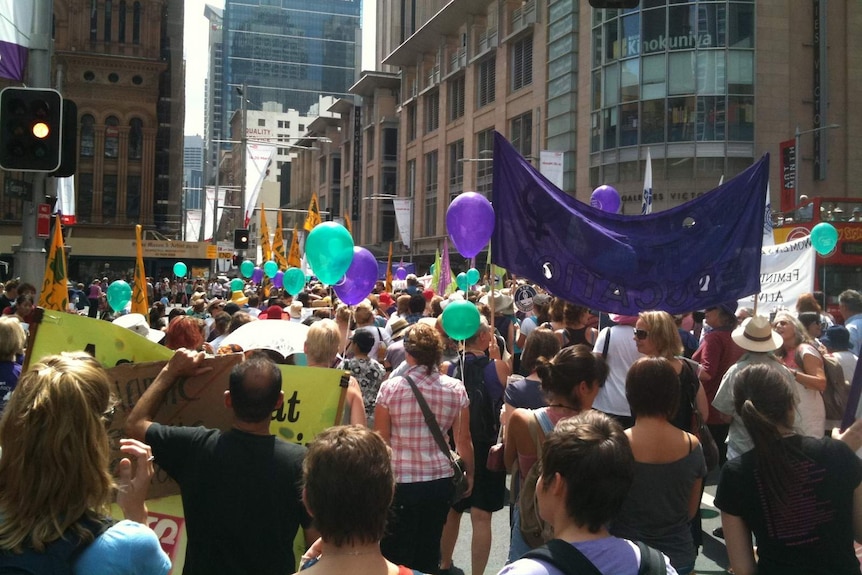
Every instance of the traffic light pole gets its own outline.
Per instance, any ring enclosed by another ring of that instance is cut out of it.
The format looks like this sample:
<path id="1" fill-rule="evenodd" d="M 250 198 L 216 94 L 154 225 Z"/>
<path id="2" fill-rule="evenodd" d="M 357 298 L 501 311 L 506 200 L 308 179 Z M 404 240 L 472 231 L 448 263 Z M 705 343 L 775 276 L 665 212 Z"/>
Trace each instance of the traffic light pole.
<path id="1" fill-rule="evenodd" d="M 22 241 L 15 252 L 15 274 L 24 281 L 33 284 L 40 291 L 45 269 L 46 259 L 43 241 L 37 237 L 37 205 L 44 202 L 46 194 L 46 174 L 37 172 L 34 176 L 31 197 L 23 202 L 22 225 Z M 35 0 L 32 32 L 28 60 L 29 86 L 37 88 L 51 88 L 51 31 L 53 15 L 53 0 Z"/>

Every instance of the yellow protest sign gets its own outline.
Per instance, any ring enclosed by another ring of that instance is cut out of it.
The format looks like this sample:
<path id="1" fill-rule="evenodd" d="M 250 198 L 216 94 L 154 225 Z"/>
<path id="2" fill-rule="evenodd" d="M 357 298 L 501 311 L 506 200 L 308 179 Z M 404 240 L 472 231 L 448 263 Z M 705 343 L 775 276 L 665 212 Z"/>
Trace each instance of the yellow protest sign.
<path id="1" fill-rule="evenodd" d="M 170 359 L 173 351 L 129 330 L 106 321 L 68 313 L 44 309 L 41 321 L 31 323 L 31 340 L 27 353 L 25 368 L 45 356 L 67 351 L 86 351 L 92 355 L 106 368 L 127 362 L 138 363 Z"/>

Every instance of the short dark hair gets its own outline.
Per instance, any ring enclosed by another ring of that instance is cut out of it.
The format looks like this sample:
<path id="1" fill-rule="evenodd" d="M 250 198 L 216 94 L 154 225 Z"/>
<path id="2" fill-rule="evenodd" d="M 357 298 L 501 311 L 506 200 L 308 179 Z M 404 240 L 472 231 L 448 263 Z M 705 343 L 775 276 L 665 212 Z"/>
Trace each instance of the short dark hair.
<path id="1" fill-rule="evenodd" d="M 238 420 L 249 423 L 258 423 L 270 418 L 272 413 L 275 409 L 280 395 L 282 384 L 282 374 L 276 364 L 270 359 L 262 354 L 255 354 L 235 366 L 230 373 L 229 382 L 229 388 L 233 410 Z"/>
<path id="2" fill-rule="evenodd" d="M 681 393 L 680 388 L 680 380 L 669 360 L 663 357 L 644 357 L 637 360 L 629 369 L 626 377 L 625 390 L 626 396 L 633 415 L 673 418 L 679 407 Z"/>
<path id="3" fill-rule="evenodd" d="M 839 304 L 843 304 L 850 311 L 854 314 L 858 313 L 862 313 L 862 294 L 855 290 L 849 289 L 842 292 L 839 296 Z"/>
<path id="4" fill-rule="evenodd" d="M 317 528 L 326 542 L 335 545 L 373 543 L 379 541 L 384 535 L 388 513 L 394 495 L 395 481 L 389 449 L 380 435 L 361 425 L 331 427 L 318 434 L 309 445 L 303 464 L 305 495 L 308 509 Z"/>
<path id="5" fill-rule="evenodd" d="M 588 410 L 576 416 L 561 420 L 544 442 L 541 459 L 542 473 L 538 489 L 547 488 L 558 472 L 567 483 L 566 512 L 579 526 L 586 527 L 591 533 L 596 533 L 618 513 L 626 498 L 634 478 L 634 459 L 629 442 L 621 426 L 608 416 L 595 410 Z"/>
<path id="6" fill-rule="evenodd" d="M 422 293 L 415 293 L 410 296 L 408 307 L 410 313 L 412 314 L 423 313 L 426 307 L 426 301 Z"/>
<path id="7" fill-rule="evenodd" d="M 358 350 L 360 352 L 367 355 L 371 350 L 376 342 L 375 338 L 372 332 L 366 329 L 357 329 L 353 334 L 351 339 L 354 345 Z"/>

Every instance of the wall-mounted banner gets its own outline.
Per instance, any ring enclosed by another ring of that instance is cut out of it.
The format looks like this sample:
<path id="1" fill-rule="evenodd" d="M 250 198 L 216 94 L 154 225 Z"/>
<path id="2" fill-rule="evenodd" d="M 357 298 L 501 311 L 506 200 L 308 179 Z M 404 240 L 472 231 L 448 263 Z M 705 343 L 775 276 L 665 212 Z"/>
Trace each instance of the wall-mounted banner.
<path id="1" fill-rule="evenodd" d="M 412 242 L 411 231 L 412 211 L 413 203 L 413 199 L 393 199 L 396 220 L 400 236 L 403 244 L 406 248 L 410 248 Z"/>

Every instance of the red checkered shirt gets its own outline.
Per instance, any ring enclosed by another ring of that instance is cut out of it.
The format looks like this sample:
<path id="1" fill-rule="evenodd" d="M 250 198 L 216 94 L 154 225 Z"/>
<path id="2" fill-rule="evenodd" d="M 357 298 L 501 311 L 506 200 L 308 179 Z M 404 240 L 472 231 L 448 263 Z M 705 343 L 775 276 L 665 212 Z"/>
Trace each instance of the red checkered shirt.
<path id="1" fill-rule="evenodd" d="M 449 460 L 436 443 L 410 386 L 404 377 L 395 377 L 382 382 L 375 405 L 388 409 L 390 416 L 390 443 L 393 453 L 392 459 L 397 483 L 413 483 L 430 481 L 452 476 L 452 469 Z M 465 389 L 460 380 L 441 374 L 435 369 L 429 376 L 425 367 L 416 366 L 409 369 L 404 375 L 410 375 L 425 399 L 445 435 L 461 412 L 469 403 Z"/>

